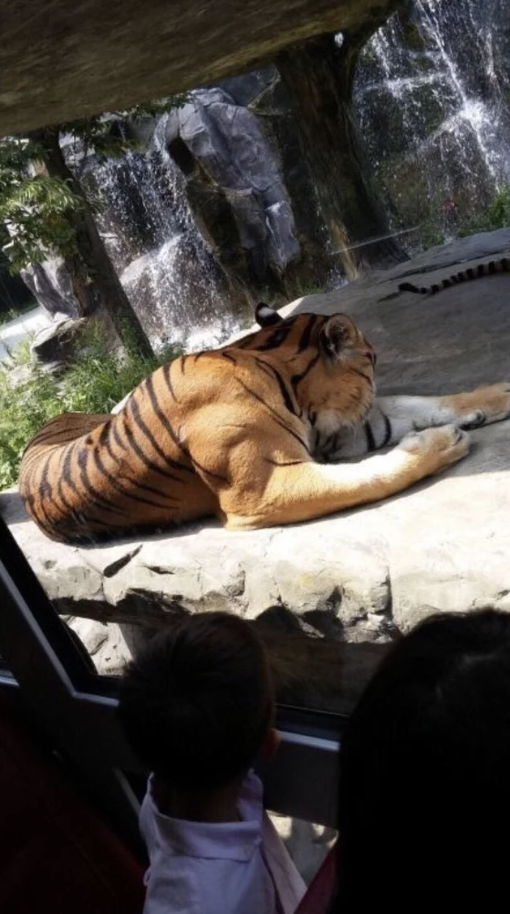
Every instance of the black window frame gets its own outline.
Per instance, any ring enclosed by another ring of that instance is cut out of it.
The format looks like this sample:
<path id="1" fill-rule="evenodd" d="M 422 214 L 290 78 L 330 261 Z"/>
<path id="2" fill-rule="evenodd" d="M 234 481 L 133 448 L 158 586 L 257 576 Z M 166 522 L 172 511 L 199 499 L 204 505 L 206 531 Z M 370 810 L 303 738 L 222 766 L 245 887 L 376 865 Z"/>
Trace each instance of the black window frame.
<path id="1" fill-rule="evenodd" d="M 144 771 L 126 743 L 116 719 L 118 679 L 94 673 L 63 620 L 59 616 L 4 520 L 0 516 L 0 655 L 9 670 L 2 672 L 0 659 L 0 695 L 20 702 L 34 717 L 57 749 L 72 760 L 119 832 L 134 847 L 140 848 L 137 820 L 139 805 L 125 772 L 140 774 Z M 261 770 L 268 808 L 279 813 L 330 826 L 336 823 L 336 788 L 338 777 L 338 751 L 346 717 L 336 714 L 280 705 L 277 710 L 277 725 L 281 735 L 281 745 L 275 761 Z"/>

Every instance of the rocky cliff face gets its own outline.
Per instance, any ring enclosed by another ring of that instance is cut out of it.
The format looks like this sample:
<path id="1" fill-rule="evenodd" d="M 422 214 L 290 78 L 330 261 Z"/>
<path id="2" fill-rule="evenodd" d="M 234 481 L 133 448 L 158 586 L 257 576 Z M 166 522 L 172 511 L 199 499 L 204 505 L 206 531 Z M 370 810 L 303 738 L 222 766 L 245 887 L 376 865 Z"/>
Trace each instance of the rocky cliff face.
<path id="1" fill-rule="evenodd" d="M 474 0 L 409 0 L 367 44 L 361 55 L 354 88 L 355 112 L 366 144 L 373 173 L 398 228 L 420 227 L 420 232 L 409 237 L 412 247 L 419 240 L 429 245 L 456 232 L 458 218 L 474 215 L 489 202 L 497 189 L 507 184 L 510 164 L 510 120 L 508 107 L 510 84 L 510 33 L 508 0 L 479 3 Z M 448 200 L 454 200 L 457 218 L 449 218 Z"/>
<path id="2" fill-rule="evenodd" d="M 311 180 L 299 156 L 295 125 L 286 103 L 278 95 L 278 78 L 272 69 L 229 81 L 229 92 L 219 87 L 193 92 L 186 106 L 161 117 L 145 137 L 145 149 L 103 163 L 91 156 L 81 166 L 83 182 L 91 201 L 95 201 L 100 231 L 122 282 L 153 343 L 180 342 L 192 347 L 217 342 L 251 318 L 254 304 L 261 298 L 282 303 L 307 289 L 323 286 L 332 266 Z M 23 273 L 27 284 L 51 315 L 59 312 L 75 316 L 77 309 L 63 261 L 54 258 Z M 76 150 L 68 149 L 68 158 L 76 157 Z"/>
<path id="3" fill-rule="evenodd" d="M 338 281 L 337 263 L 331 254 L 311 175 L 302 157 L 295 118 L 276 68 L 272 66 L 241 76 L 230 77 L 217 86 L 193 92 L 184 108 L 164 116 L 143 134 L 146 152 L 129 153 L 124 159 L 102 163 L 91 160 L 87 166 L 89 191 L 102 204 L 99 215 L 102 233 L 122 281 L 153 342 L 190 340 L 191 348 L 220 339 L 247 320 L 254 302 L 263 297 L 279 304 L 300 294 Z M 411 251 L 455 235 L 461 220 L 485 207 L 510 174 L 510 121 L 507 104 L 510 93 L 510 56 L 509 0 L 480 4 L 470 0 L 409 0 L 366 45 L 357 68 L 354 90 L 354 108 L 372 172 L 396 230 L 414 230 L 402 237 Z M 27 274 L 27 282 L 49 311 L 74 312 L 63 270 L 54 263 Z"/>

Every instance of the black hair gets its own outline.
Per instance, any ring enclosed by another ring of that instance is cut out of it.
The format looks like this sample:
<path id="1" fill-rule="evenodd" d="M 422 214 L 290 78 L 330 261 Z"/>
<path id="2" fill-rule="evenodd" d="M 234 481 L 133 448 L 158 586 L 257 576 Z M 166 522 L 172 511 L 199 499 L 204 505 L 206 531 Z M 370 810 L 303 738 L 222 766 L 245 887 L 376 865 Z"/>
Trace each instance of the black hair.
<path id="1" fill-rule="evenodd" d="M 274 697 L 265 653 L 262 643 L 250 623 L 231 614 L 218 612 L 205 612 L 184 617 L 167 630 L 155 636 L 125 671 L 121 688 L 118 715 L 128 740 L 137 755 L 161 780 L 179 788 L 211 789 L 225 785 L 244 773 L 253 762 L 273 722 L 274 714 Z"/>
<path id="2" fill-rule="evenodd" d="M 510 825 L 510 615 L 485 609 L 471 614 L 436 616 L 419 625 L 390 651 L 365 691 L 346 728 L 340 755 L 339 814 L 340 839 L 338 844 L 339 892 L 330 912 L 370 912 L 374 907 L 396 911 L 463 911 L 472 907 L 495 911 L 494 904 L 502 904 L 507 880 L 507 829 Z"/>

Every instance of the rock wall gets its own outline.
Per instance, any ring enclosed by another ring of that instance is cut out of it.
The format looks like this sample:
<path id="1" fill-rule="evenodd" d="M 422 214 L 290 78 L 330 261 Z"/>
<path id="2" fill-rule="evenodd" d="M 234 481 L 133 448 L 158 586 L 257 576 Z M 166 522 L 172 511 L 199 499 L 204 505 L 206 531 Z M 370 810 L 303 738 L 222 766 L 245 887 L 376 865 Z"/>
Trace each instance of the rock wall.
<path id="1" fill-rule="evenodd" d="M 28 15 L 18 0 L 5 0 L 2 9 L 2 44 L 0 50 L 0 68 L 4 76 L 0 101 L 0 135 L 14 134 L 51 124 L 63 123 L 107 111 L 122 110 L 135 103 L 188 90 L 257 67 L 261 61 L 271 61 L 281 48 L 325 32 L 365 26 L 396 8 L 399 0 L 344 0 L 340 6 L 336 0 L 293 0 L 292 4 L 278 0 L 246 0 L 242 3 L 176 0 L 170 9 L 158 0 L 126 0 L 120 5 L 105 5 L 99 0 L 78 0 L 71 6 L 64 0 L 44 0 Z"/>
<path id="2" fill-rule="evenodd" d="M 373 175 L 397 229 L 419 227 L 408 239 L 411 249 L 420 243 L 429 246 L 456 234 L 460 222 L 479 213 L 493 197 L 496 190 L 508 185 L 510 136 L 510 70 L 508 52 L 510 44 L 510 3 L 506 0 L 484 3 L 468 0 L 409 0 L 367 44 L 361 54 L 354 87 L 355 112 L 367 149 Z M 452 199 L 457 207 L 453 217 L 447 202 Z"/>
<path id="3" fill-rule="evenodd" d="M 72 167 L 78 168 L 88 197 L 96 206 L 98 225 L 109 254 L 134 307 L 154 345 L 173 341 L 194 348 L 220 341 L 252 317 L 254 304 L 261 298 L 282 304 L 309 288 L 322 287 L 335 262 L 326 250 L 325 235 L 314 196 L 312 183 L 298 152 L 297 131 L 286 101 L 279 97 L 274 69 L 229 80 L 230 92 L 218 87 L 192 93 L 186 106 L 161 116 L 143 136 L 145 150 L 132 151 L 120 159 L 101 161 L 65 141 L 66 156 Z M 50 314 L 61 312 L 73 316 L 78 312 L 64 262 L 57 256 L 24 272 L 24 280 Z"/>

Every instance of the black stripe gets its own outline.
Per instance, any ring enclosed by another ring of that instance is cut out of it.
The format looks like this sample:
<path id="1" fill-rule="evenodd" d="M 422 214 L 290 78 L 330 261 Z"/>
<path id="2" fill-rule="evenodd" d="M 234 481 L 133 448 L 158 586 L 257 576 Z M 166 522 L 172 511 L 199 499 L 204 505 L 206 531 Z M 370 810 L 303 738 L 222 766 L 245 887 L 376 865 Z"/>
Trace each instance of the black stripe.
<path id="1" fill-rule="evenodd" d="M 433 284 L 431 287 L 431 292 L 434 294 L 438 293 L 440 291 L 440 287 L 436 284 Z"/>
<path id="2" fill-rule="evenodd" d="M 128 447 L 121 445 L 125 451 L 129 454 L 129 450 L 133 450 L 143 464 L 145 466 L 154 473 L 163 477 L 166 479 L 173 479 L 174 481 L 183 482 L 173 474 L 163 469 L 153 462 L 145 453 L 139 445 L 135 438 L 133 431 L 128 425 L 124 425 L 124 430 L 126 437 Z"/>
<path id="3" fill-rule="evenodd" d="M 66 496 L 64 495 L 63 488 L 63 481 L 61 476 L 58 481 L 57 488 L 57 493 L 66 510 L 69 512 L 73 512 L 73 507 L 67 500 Z"/>
<path id="4" fill-rule="evenodd" d="M 474 279 L 475 277 L 475 273 L 473 269 L 473 268 L 470 267 L 465 270 L 466 276 L 470 279 Z"/>
<path id="5" fill-rule="evenodd" d="M 81 448 L 78 453 L 77 459 L 77 463 L 80 470 L 80 479 L 88 495 L 90 495 L 102 510 L 129 518 L 129 512 L 116 505 L 99 493 L 90 480 L 88 472 L 88 468 L 90 452 L 86 448 Z M 90 507 L 95 508 L 96 504 Z"/>
<path id="6" fill-rule="evenodd" d="M 294 438 L 306 451 L 310 456 L 310 450 L 306 442 L 295 432 L 286 425 L 280 418 L 275 415 L 271 417 L 280 427 Z"/>
<path id="7" fill-rule="evenodd" d="M 317 319 L 316 315 L 312 314 L 309 318 L 306 325 L 298 344 L 298 352 L 301 353 L 309 346 L 313 330 Z"/>
<path id="8" fill-rule="evenodd" d="M 182 376 L 183 374 L 184 376 L 186 369 L 186 362 L 187 356 L 181 356 L 179 359 L 179 363 Z"/>
<path id="9" fill-rule="evenodd" d="M 243 387 L 243 389 L 263 405 L 270 413 L 273 420 L 299 442 L 302 447 L 310 454 L 307 444 L 291 429 L 285 424 L 280 416 L 258 393 L 247 386 L 241 379 L 237 379 L 239 384 Z"/>
<path id="10" fill-rule="evenodd" d="M 162 410 L 159 405 L 154 388 L 153 379 L 152 375 L 146 379 L 145 386 L 155 414 L 164 427 L 175 446 L 181 451 L 185 453 L 184 449 L 168 418 Z M 176 469 L 187 472 L 194 473 L 191 468 L 180 462 L 173 459 L 161 452 L 169 465 Z"/>
<path id="11" fill-rule="evenodd" d="M 100 432 L 98 440 L 98 444 L 100 447 L 104 447 L 107 445 L 111 429 L 112 423 L 110 422 L 106 422 Z"/>
<path id="12" fill-rule="evenodd" d="M 479 264 L 477 271 L 479 277 L 485 275 L 485 266 L 482 262 L 481 264 Z"/>
<path id="13" fill-rule="evenodd" d="M 71 464 L 73 452 L 77 446 L 77 441 L 67 447 L 67 452 L 63 460 L 62 473 L 63 480 L 67 483 L 73 492 L 80 498 L 81 494 L 77 488 L 74 481 L 72 468 Z"/>
<path id="14" fill-rule="evenodd" d="M 77 442 L 67 446 L 67 452 L 63 462 L 62 471 L 62 478 L 73 492 L 79 500 L 83 501 L 83 493 L 77 487 L 72 476 L 73 471 L 71 465 L 72 457 L 74 452 L 77 447 Z M 82 509 L 70 508 L 73 520 L 76 526 L 90 526 L 98 522 Z M 64 501 L 63 494 L 61 490 L 61 496 Z"/>
<path id="15" fill-rule="evenodd" d="M 273 466 L 278 467 L 287 467 L 291 466 L 302 465 L 303 461 L 298 460 L 279 462 L 267 457 L 264 457 L 263 460 Z"/>
<path id="16" fill-rule="evenodd" d="M 457 279 L 459 283 L 464 282 L 466 279 L 465 273 L 466 272 L 462 271 L 457 274 Z"/>
<path id="17" fill-rule="evenodd" d="M 124 416 L 124 423 L 123 427 L 126 438 L 126 445 L 122 442 L 115 425 L 113 431 L 113 437 L 120 448 L 129 456 L 131 451 L 134 451 L 139 460 L 149 470 L 166 479 L 174 479 L 177 483 L 181 481 L 172 473 L 168 473 L 151 460 L 143 450 L 135 439 L 133 431 L 127 423 Z"/>
<path id="18" fill-rule="evenodd" d="M 291 385 L 295 393 L 297 394 L 297 388 L 299 384 L 306 376 L 309 372 L 315 365 L 318 361 L 320 357 L 320 352 L 317 352 L 312 358 L 305 369 L 299 374 L 293 375 L 290 380 L 291 381 Z"/>
<path id="19" fill-rule="evenodd" d="M 171 369 L 174 362 L 166 364 L 162 367 L 162 371 L 170 394 L 173 400 L 177 403 L 177 400 L 171 379 Z"/>
<path id="20" fill-rule="evenodd" d="M 190 454 L 190 458 L 192 461 L 193 465 L 197 467 L 201 472 L 205 474 L 228 484 L 229 480 L 225 477 L 219 474 L 216 474 L 207 469 L 202 465 Z"/>
<path id="21" fill-rule="evenodd" d="M 149 441 L 151 445 L 158 455 L 163 461 L 174 469 L 181 469 L 180 464 L 168 457 L 158 443 L 142 417 L 135 397 L 130 399 L 130 410 L 137 427 Z M 181 481 L 174 475 L 163 471 L 158 468 L 158 471 L 162 474 L 177 481 Z M 131 442 L 134 447 L 134 440 Z M 156 468 L 158 466 L 154 464 Z"/>
<path id="22" fill-rule="evenodd" d="M 172 500 L 178 501 L 178 499 L 174 499 L 172 495 L 167 495 L 159 490 L 147 484 L 133 478 L 125 473 L 121 463 L 112 450 L 110 442 L 108 441 L 105 446 L 110 457 L 123 471 L 123 479 L 138 490 L 141 489 L 162 498 L 168 498 Z M 155 503 L 147 499 L 143 499 L 141 496 L 137 496 L 139 500 L 156 507 Z M 120 441 L 120 445 L 125 452 L 125 449 Z"/>
<path id="23" fill-rule="evenodd" d="M 128 499 L 140 503 L 146 504 L 156 508 L 165 508 L 164 504 L 153 502 L 138 495 L 133 491 L 126 490 L 120 484 L 108 471 L 104 465 L 100 453 L 96 447 L 92 453 L 97 470 L 106 477 L 116 491 Z M 163 499 L 169 499 L 174 502 L 179 502 L 181 500 L 165 493 L 160 493 L 156 490 L 152 490 Z M 124 476 L 123 479 L 129 484 L 133 485 L 138 489 L 138 484 L 129 477 Z M 145 488 L 143 485 L 141 488 Z"/>
<path id="24" fill-rule="evenodd" d="M 120 424 L 116 423 L 112 425 L 112 436 L 115 443 L 120 450 L 129 456 L 130 456 L 131 445 L 126 434 L 126 443 L 123 442 L 120 436 Z M 113 457 L 113 452 L 107 443 L 107 449 Z"/>
<path id="25" fill-rule="evenodd" d="M 57 534 L 57 530 L 55 529 L 54 520 L 50 519 L 47 514 L 42 500 L 37 504 L 37 509 L 33 508 L 33 514 L 36 519 L 38 524 L 44 531 L 47 535 L 51 537 Z"/>
<path id="26" fill-rule="evenodd" d="M 447 288 L 451 286 L 452 282 L 448 279 L 444 279 L 442 285 L 443 283 L 443 288 Z"/>
<path id="27" fill-rule="evenodd" d="M 271 370 L 270 371 L 270 366 L 262 360 L 256 357 L 255 356 L 255 360 L 258 365 L 265 374 L 272 380 L 273 380 L 273 374 Z"/>
<path id="28" fill-rule="evenodd" d="M 237 364 L 237 360 L 236 359 L 231 353 L 227 352 L 223 352 L 223 357 L 228 360 L 232 362 L 233 364 Z"/>
<path id="29" fill-rule="evenodd" d="M 496 264 L 493 260 L 488 263 L 487 267 L 489 275 L 490 274 L 494 274 L 497 270 Z"/>
<path id="30" fill-rule="evenodd" d="M 52 494 L 52 487 L 48 478 L 48 468 L 52 455 L 45 455 L 42 461 L 42 467 L 41 465 L 39 487 L 41 496 L 51 498 Z"/>
<path id="31" fill-rule="evenodd" d="M 292 328 L 292 322 L 279 327 L 278 329 L 269 335 L 265 342 L 261 345 L 254 347 L 257 351 L 269 351 L 279 347 L 285 342 Z"/>
<path id="32" fill-rule="evenodd" d="M 255 360 L 259 367 L 268 368 L 276 380 L 278 384 L 285 406 L 291 414 L 300 417 L 288 389 L 280 373 L 273 365 L 264 363 L 259 359 L 255 357 Z"/>
<path id="33" fill-rule="evenodd" d="M 359 369 L 352 367 L 349 369 L 354 373 L 361 377 L 370 384 L 372 384 L 372 379 L 367 375 Z"/>
<path id="34" fill-rule="evenodd" d="M 383 441 L 380 447 L 384 447 L 390 442 L 392 434 L 392 428 L 391 423 L 388 417 L 383 413 L 383 417 L 385 424 L 385 433 Z"/>
<path id="35" fill-rule="evenodd" d="M 369 422 L 364 423 L 364 429 L 366 437 L 367 442 L 367 446 L 368 452 L 372 452 L 376 449 L 376 445 L 373 433 Z"/>

